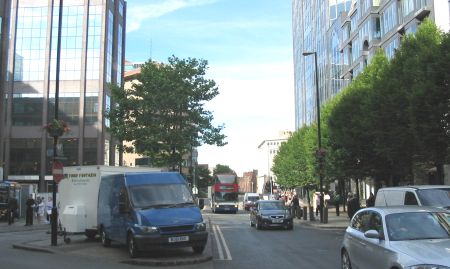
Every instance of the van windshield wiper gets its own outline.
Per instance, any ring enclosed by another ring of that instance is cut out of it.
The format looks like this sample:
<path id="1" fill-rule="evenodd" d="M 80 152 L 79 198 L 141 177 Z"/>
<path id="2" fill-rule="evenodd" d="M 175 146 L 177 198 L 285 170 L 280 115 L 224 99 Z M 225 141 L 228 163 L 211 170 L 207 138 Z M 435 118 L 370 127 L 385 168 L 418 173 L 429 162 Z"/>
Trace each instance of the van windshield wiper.
<path id="1" fill-rule="evenodd" d="M 143 210 L 154 208 L 169 208 L 177 206 L 174 204 L 153 204 L 155 205 L 150 205 L 141 207 L 142 211 Z"/>
<path id="2" fill-rule="evenodd" d="M 194 205 L 194 203 L 192 202 L 184 202 L 180 203 L 177 203 L 176 206 L 181 206 L 190 205 Z"/>

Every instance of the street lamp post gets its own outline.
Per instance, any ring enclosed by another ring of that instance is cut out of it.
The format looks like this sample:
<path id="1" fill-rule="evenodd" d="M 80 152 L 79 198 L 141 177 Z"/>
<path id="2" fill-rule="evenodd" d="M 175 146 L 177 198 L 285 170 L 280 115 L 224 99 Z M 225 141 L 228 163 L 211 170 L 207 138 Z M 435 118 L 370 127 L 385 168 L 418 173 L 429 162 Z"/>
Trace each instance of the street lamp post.
<path id="1" fill-rule="evenodd" d="M 319 174 L 320 194 L 320 222 L 323 223 L 324 221 L 324 204 L 323 181 L 323 175 L 322 171 L 323 159 L 322 153 L 321 136 L 321 132 L 320 109 L 320 99 L 319 95 L 318 76 L 317 53 L 317 52 L 313 51 L 315 52 L 303 52 L 303 56 L 307 56 L 312 55 L 314 56 L 315 66 L 315 75 L 316 97 L 317 116 L 317 120 L 318 128 L 317 126 L 318 144 L 318 151 L 317 151 L 319 162 Z"/>

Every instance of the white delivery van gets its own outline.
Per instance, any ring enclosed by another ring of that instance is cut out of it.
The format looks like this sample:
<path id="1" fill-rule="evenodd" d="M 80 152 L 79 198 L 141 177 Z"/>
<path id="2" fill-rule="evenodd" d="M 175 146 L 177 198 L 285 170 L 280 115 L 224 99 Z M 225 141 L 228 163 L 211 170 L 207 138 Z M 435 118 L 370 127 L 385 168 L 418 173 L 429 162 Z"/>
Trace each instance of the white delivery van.
<path id="1" fill-rule="evenodd" d="M 63 233 L 83 233 L 89 238 L 95 237 L 97 233 L 97 209 L 99 189 L 102 176 L 118 174 L 126 172 L 161 172 L 161 168 L 147 168 L 125 167 L 101 166 L 92 165 L 94 166 L 75 166 L 63 168 L 64 177 L 58 185 L 58 189 L 57 204 L 59 216 L 59 220 Z"/>

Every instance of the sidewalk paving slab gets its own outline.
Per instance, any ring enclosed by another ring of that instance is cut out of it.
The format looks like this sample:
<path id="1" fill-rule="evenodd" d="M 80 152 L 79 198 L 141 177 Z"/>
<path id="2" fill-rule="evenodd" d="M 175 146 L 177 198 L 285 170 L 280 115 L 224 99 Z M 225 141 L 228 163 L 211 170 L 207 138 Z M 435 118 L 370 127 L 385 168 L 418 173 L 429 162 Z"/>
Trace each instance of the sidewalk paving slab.
<path id="1" fill-rule="evenodd" d="M 29 241 L 16 243 L 12 245 L 13 248 L 31 251 L 54 254 L 63 253 L 74 253 L 84 255 L 101 255 L 102 257 L 109 256 L 116 258 L 119 263 L 130 264 L 145 266 L 171 266 L 190 265 L 207 262 L 212 260 L 212 234 L 210 230 L 206 248 L 202 254 L 194 254 L 191 248 L 181 248 L 167 249 L 155 251 L 150 254 L 143 253 L 142 257 L 133 259 L 129 258 L 128 253 L 125 246 L 115 243 L 109 248 L 104 248 L 101 244 L 99 239 L 89 239 L 84 235 L 80 234 L 68 235 L 70 239 L 70 243 L 65 243 L 62 236 L 58 236 L 58 242 L 56 246 L 51 246 L 50 233 L 51 228 L 49 224 L 41 224 L 30 226 L 24 226 L 24 222 L 20 220 L 11 225 L 7 223 L 0 223 L 0 233 L 31 231 L 39 230 L 43 231 L 47 230 L 48 238 L 44 240 L 36 240 L 31 237 Z"/>

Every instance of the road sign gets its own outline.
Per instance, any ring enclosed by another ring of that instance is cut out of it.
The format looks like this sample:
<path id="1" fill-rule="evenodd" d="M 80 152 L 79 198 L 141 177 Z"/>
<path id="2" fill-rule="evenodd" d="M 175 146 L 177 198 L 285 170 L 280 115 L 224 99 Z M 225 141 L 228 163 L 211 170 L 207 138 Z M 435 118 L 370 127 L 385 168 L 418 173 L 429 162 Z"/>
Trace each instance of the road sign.
<path id="1" fill-rule="evenodd" d="M 58 183 L 64 178 L 63 171 L 63 164 L 61 161 L 55 160 L 54 159 L 52 171 L 53 175 L 53 180 L 57 183 Z"/>

